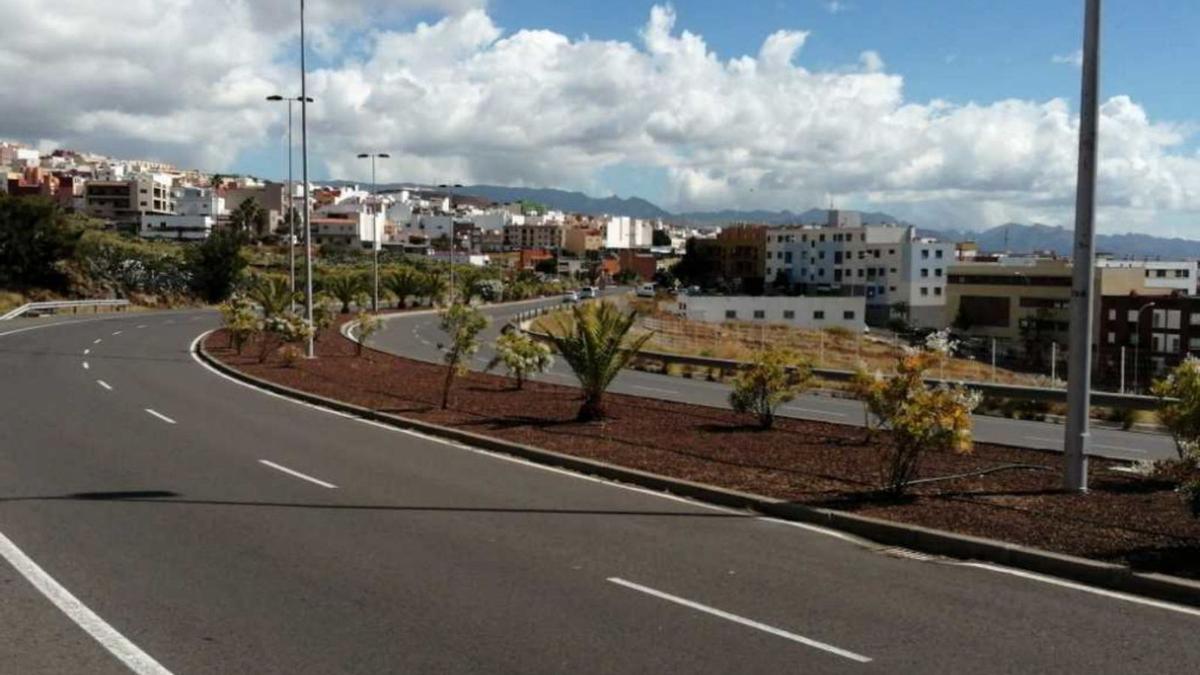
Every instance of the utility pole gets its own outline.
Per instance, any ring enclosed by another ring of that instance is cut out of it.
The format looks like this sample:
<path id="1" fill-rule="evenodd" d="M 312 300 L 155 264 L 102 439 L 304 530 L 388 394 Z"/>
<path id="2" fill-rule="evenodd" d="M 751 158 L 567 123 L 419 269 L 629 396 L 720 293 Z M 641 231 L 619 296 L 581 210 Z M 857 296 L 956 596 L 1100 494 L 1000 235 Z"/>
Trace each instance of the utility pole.
<path id="1" fill-rule="evenodd" d="M 1124 346 L 1121 346 L 1120 351 L 1120 393 L 1125 395 L 1125 385 L 1126 351 Z"/>
<path id="2" fill-rule="evenodd" d="M 1087 491 L 1087 455 L 1090 438 L 1091 339 L 1093 323 L 1094 255 L 1094 219 L 1098 140 L 1099 72 L 1099 51 L 1101 16 L 1101 0 L 1086 0 L 1080 115 L 1080 125 L 1073 277 L 1069 355 L 1069 376 L 1067 421 L 1065 435 L 1065 465 L 1064 486 L 1067 490 Z"/>
<path id="3" fill-rule="evenodd" d="M 296 277 L 295 270 L 296 260 L 295 251 L 296 235 L 295 231 L 293 157 L 294 153 L 293 134 L 293 102 L 301 101 L 301 97 L 284 97 L 280 95 L 267 96 L 267 100 L 275 102 L 284 101 L 288 102 L 288 140 L 287 144 L 288 152 L 288 174 L 286 212 L 289 229 L 289 288 L 292 297 L 291 310 L 295 313 Z M 312 102 L 312 98 L 308 98 L 307 102 Z"/>
<path id="4" fill-rule="evenodd" d="M 302 169 L 304 212 L 305 256 L 306 260 L 306 318 L 309 328 L 306 353 L 308 358 L 315 358 L 315 331 L 313 297 L 313 259 L 310 205 L 310 189 L 308 173 L 307 105 L 308 101 L 306 85 L 305 28 L 305 1 L 300 0 L 300 54 L 301 76 L 302 144 Z"/>
<path id="5" fill-rule="evenodd" d="M 373 280 L 372 311 L 377 313 L 379 309 L 379 289 L 380 285 L 379 268 L 379 253 L 381 245 L 378 228 L 378 215 L 373 207 L 371 211 L 373 230 L 373 241 L 372 245 L 374 261 L 373 268 Z M 371 162 L 372 185 L 371 192 L 374 204 L 378 204 L 376 193 L 377 189 L 376 172 L 376 159 L 387 159 L 391 156 L 387 153 L 363 153 L 358 155 L 359 159 L 370 158 Z"/>

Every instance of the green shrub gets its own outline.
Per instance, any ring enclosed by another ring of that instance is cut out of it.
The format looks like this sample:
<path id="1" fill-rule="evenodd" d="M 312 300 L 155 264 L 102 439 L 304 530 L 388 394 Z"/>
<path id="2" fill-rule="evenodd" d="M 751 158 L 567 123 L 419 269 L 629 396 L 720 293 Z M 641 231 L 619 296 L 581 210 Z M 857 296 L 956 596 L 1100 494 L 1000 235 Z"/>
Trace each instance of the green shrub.
<path id="1" fill-rule="evenodd" d="M 735 376 L 730 397 L 731 408 L 740 413 L 751 413 L 756 415 L 761 429 L 773 428 L 778 408 L 809 388 L 812 378 L 811 366 L 806 362 L 800 362 L 793 366 L 791 357 L 786 351 L 779 349 L 768 349 L 757 354 L 749 366 Z"/>

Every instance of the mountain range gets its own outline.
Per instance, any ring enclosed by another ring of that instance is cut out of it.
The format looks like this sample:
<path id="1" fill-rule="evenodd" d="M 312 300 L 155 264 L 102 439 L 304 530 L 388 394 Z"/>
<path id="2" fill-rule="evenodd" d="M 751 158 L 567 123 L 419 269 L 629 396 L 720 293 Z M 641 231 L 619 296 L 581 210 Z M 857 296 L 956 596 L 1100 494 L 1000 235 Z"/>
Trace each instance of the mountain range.
<path id="1" fill-rule="evenodd" d="M 817 208 L 797 213 L 790 211 L 736 210 L 672 213 L 641 197 L 617 197 L 595 198 L 583 193 L 545 188 L 527 188 L 490 185 L 470 185 L 451 188 L 455 194 L 470 195 L 501 203 L 525 200 L 541 203 L 553 210 L 594 215 L 616 215 L 647 219 L 659 219 L 676 224 L 705 228 L 713 228 L 735 223 L 752 223 L 772 225 L 825 223 L 826 210 Z M 1010 223 L 982 231 L 918 229 L 921 234 L 949 241 L 975 241 L 983 251 L 1020 253 L 1051 252 L 1061 256 L 1070 256 L 1073 249 L 1072 230 L 1048 225 Z M 1130 233 L 1117 235 L 1096 235 L 1096 252 L 1123 258 L 1200 259 L 1200 241 Z M 882 212 L 862 212 L 864 224 L 912 224 Z M 406 185 L 380 185 L 382 189 L 400 189 Z"/>

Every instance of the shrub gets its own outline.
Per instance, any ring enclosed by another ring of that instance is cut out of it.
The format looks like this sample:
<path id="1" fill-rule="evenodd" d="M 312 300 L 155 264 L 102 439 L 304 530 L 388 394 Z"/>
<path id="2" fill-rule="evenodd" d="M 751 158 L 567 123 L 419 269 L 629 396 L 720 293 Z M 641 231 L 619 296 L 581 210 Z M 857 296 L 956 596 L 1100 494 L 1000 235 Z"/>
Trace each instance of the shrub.
<path id="1" fill-rule="evenodd" d="M 882 426 L 892 431 L 890 442 L 883 447 L 880 468 L 885 490 L 897 496 L 903 493 L 917 474 L 923 453 L 927 451 L 968 453 L 972 450 L 971 427 L 971 413 L 981 400 L 979 395 L 964 388 L 946 386 L 930 387 L 924 383 L 925 373 L 938 357 L 927 351 L 907 350 L 898 363 L 896 376 L 889 379 L 878 376 L 865 383 L 860 393 L 870 410 L 878 416 Z"/>
<path id="2" fill-rule="evenodd" d="M 80 221 L 67 216 L 54 201 L 41 197 L 18 197 L 0 193 L 0 285 L 20 288 L 38 286 L 65 290 L 66 279 L 58 262 L 71 258 L 83 231 Z"/>
<path id="3" fill-rule="evenodd" d="M 222 301 L 230 296 L 248 263 L 240 251 L 246 239 L 243 234 L 231 230 L 217 229 L 202 243 L 188 248 L 185 255 L 189 286 L 195 295 L 207 302 L 213 303 Z"/>
<path id="4" fill-rule="evenodd" d="M 303 352 L 297 345 L 291 344 L 286 344 L 278 351 L 285 367 L 294 367 L 297 362 L 303 357 Z"/>
<path id="5" fill-rule="evenodd" d="M 265 318 L 269 318 L 289 312 L 296 296 L 290 291 L 288 279 L 269 275 L 255 277 L 249 288 L 247 295 L 250 299 L 259 304 L 262 309 Z"/>
<path id="6" fill-rule="evenodd" d="M 751 413 L 756 415 L 761 429 L 769 429 L 773 427 L 778 408 L 808 389 L 812 380 L 811 366 L 806 362 L 801 362 L 792 368 L 790 355 L 783 349 L 772 348 L 761 352 L 755 356 L 749 367 L 739 372 L 734 379 L 730 399 L 731 408 L 740 413 Z"/>
<path id="7" fill-rule="evenodd" d="M 262 327 L 260 320 L 252 304 L 242 296 L 233 296 L 219 307 L 223 326 L 228 333 L 231 347 L 235 348 L 238 354 L 242 353 L 245 344 L 252 335 L 260 331 Z"/>
<path id="8" fill-rule="evenodd" d="M 279 344 L 292 345 L 305 341 L 312 335 L 312 329 L 304 318 L 291 312 L 285 312 L 266 317 L 263 321 L 263 333 L 262 348 L 259 358 L 260 362 L 264 362 L 271 351 Z"/>
<path id="9" fill-rule="evenodd" d="M 357 327 L 356 356 L 361 356 L 364 345 L 371 337 L 382 328 L 382 322 L 377 316 L 361 309 L 356 316 L 355 323 Z"/>
<path id="10" fill-rule="evenodd" d="M 1153 383 L 1151 391 L 1160 401 L 1158 415 L 1162 423 L 1169 431 L 1174 439 L 1179 460 L 1200 451 L 1200 359 L 1190 356 L 1165 377 Z"/>
<path id="11" fill-rule="evenodd" d="M 542 373 L 552 367 L 553 361 L 550 347 L 516 330 L 511 330 L 504 333 L 496 340 L 495 347 L 496 355 L 488 365 L 487 371 L 498 365 L 504 365 L 510 376 L 515 378 L 517 390 L 523 389 L 524 381 L 534 375 Z"/>
<path id="12" fill-rule="evenodd" d="M 444 383 L 441 406 L 445 410 L 449 404 L 449 396 L 454 377 L 465 374 L 470 359 L 478 350 L 480 346 L 478 336 L 488 325 L 488 319 L 478 310 L 466 305 L 457 303 L 440 312 L 441 321 L 440 327 L 449 336 L 449 343 L 444 348 L 444 360 L 448 368 Z"/>

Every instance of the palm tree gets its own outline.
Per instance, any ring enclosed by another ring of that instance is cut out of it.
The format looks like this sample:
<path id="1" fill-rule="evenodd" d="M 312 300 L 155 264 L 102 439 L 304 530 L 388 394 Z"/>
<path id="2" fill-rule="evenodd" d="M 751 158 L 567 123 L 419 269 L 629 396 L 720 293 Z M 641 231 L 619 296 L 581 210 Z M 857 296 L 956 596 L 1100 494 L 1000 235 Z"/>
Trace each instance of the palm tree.
<path id="1" fill-rule="evenodd" d="M 324 279 L 322 285 L 324 290 L 342 303 L 341 313 L 347 315 L 350 311 L 350 305 L 357 300 L 366 290 L 365 277 L 356 273 L 350 272 L 330 275 Z"/>
<path id="2" fill-rule="evenodd" d="M 436 273 L 424 275 L 419 295 L 428 299 L 429 305 L 433 306 L 443 299 L 448 289 L 448 280 L 444 277 Z"/>
<path id="3" fill-rule="evenodd" d="M 251 198 L 244 201 L 236 207 L 230 215 L 230 225 L 236 231 L 245 232 L 256 235 L 260 234 L 264 231 L 268 216 L 267 212 L 256 199 Z"/>
<path id="4" fill-rule="evenodd" d="M 630 340 L 626 339 L 637 318 L 637 311 L 624 313 L 611 303 L 601 302 L 576 306 L 573 310 L 572 321 L 562 322 L 550 336 L 559 352 L 574 372 L 584 392 L 584 401 L 577 416 L 577 421 L 586 422 L 604 419 L 603 395 L 612 381 L 653 335 L 649 334 Z"/>
<path id="5" fill-rule="evenodd" d="M 255 278 L 249 289 L 247 294 L 249 298 L 261 306 L 265 317 L 272 317 L 286 313 L 290 308 L 295 298 L 289 287 L 288 279 L 271 276 L 260 276 Z"/>
<path id="6" fill-rule="evenodd" d="M 405 266 L 401 267 L 384 277 L 381 281 L 382 285 L 397 298 L 397 308 L 402 309 L 406 307 L 408 297 L 417 296 L 424 290 L 424 274 L 413 268 Z"/>

